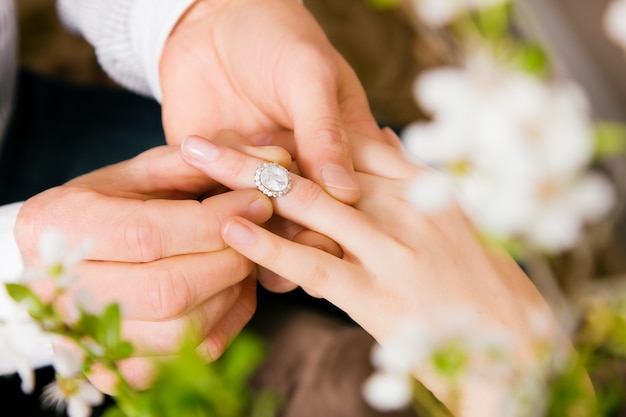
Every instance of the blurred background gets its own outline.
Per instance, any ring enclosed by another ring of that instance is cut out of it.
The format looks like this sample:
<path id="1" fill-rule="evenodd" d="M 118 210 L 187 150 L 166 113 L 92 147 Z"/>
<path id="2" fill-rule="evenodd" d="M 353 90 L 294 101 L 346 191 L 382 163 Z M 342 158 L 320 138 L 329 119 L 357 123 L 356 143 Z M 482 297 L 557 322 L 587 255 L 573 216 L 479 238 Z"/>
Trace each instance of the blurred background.
<path id="1" fill-rule="evenodd" d="M 63 79 L 70 80 L 82 83 L 113 84 L 100 69 L 91 46 L 80 37 L 69 33 L 61 24 L 57 18 L 54 0 L 18 0 L 16 4 L 19 16 L 20 60 L 22 65 L 31 69 Z"/>

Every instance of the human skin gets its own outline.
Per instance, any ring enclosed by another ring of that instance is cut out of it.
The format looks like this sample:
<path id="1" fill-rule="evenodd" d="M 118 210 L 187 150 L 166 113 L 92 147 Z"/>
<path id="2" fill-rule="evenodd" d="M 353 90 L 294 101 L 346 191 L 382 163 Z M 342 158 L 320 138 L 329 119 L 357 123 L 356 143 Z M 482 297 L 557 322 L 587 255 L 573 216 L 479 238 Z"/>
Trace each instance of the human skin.
<path id="1" fill-rule="evenodd" d="M 136 356 L 121 365 L 122 369 L 134 385 L 143 386 L 150 380 L 150 361 L 144 357 L 173 354 L 190 324 L 196 332 L 198 349 L 209 360 L 219 357 L 228 344 L 251 318 L 256 306 L 256 284 L 253 263 L 226 246 L 220 234 L 222 220 L 237 214 L 261 225 L 272 215 L 271 203 L 257 190 L 226 191 L 211 180 L 181 161 L 177 146 L 153 148 L 133 159 L 98 170 L 46 191 L 28 200 L 22 208 L 15 229 L 15 235 L 27 267 L 36 267 L 38 258 L 37 243 L 32 237 L 41 235 L 44 228 L 53 227 L 63 232 L 72 243 L 92 238 L 94 246 L 86 261 L 77 267 L 78 278 L 59 305 L 70 315 L 74 294 L 86 289 L 93 299 L 92 307 L 96 308 L 110 302 L 119 302 L 123 309 L 123 334 L 137 347 Z M 103 373 L 95 373 L 92 378 L 99 388 L 111 393 L 113 381 Z M 265 148 L 269 155 L 285 163 L 289 156 L 284 151 Z M 207 193 L 218 193 L 205 199 Z"/>
<path id="2" fill-rule="evenodd" d="M 181 161 L 162 150 L 87 175 L 29 199 L 20 212 L 14 234 L 26 265 L 37 262 L 37 243 L 43 229 L 58 227 L 75 242 L 88 235 L 97 242 L 80 280 L 103 301 L 119 301 L 126 306 L 125 330 L 143 349 L 165 354 L 171 351 L 184 324 L 190 320 L 200 323 L 204 340 L 200 346 L 210 358 L 217 358 L 254 311 L 253 285 L 244 279 L 253 269 L 250 262 L 222 245 L 218 220 L 236 214 L 245 215 L 255 196 L 262 199 L 248 219 L 262 223 L 269 214 L 269 203 L 256 193 L 230 193 L 201 202 L 193 201 L 216 184 L 176 165 Z M 295 129 L 294 153 L 304 171 L 340 200 L 354 202 L 360 194 L 352 172 L 350 137 L 355 133 L 381 136 L 370 111 L 364 91 L 352 69 L 335 50 L 309 12 L 295 0 L 272 0 L 261 3 L 249 0 L 198 0 L 182 17 L 167 40 L 160 61 L 164 129 L 169 143 L 177 144 L 189 133 L 208 134 L 224 128 L 234 128 L 254 136 L 257 144 L 268 140 L 266 134 L 287 129 Z M 139 361 L 130 361 L 126 368 L 138 381 L 147 379 Z M 305 232 L 299 237 L 314 242 L 320 236 Z M 193 292 L 201 279 L 213 283 Z M 210 194 L 225 191 L 219 187 Z M 206 277 L 220 275 L 215 281 Z M 143 291 L 145 283 L 151 291 Z M 143 297 L 130 296 L 139 292 Z"/>
<path id="3" fill-rule="evenodd" d="M 162 90 L 163 121 L 168 143 L 177 144 L 187 135 L 196 134 L 212 138 L 219 129 L 231 129 L 249 137 L 258 144 L 265 144 L 270 133 L 286 130 L 295 132 L 294 157 L 304 175 L 325 188 L 330 194 L 343 201 L 352 203 L 358 200 L 359 192 L 354 177 L 351 159 L 351 138 L 355 135 L 365 135 L 383 140 L 369 107 L 365 93 L 354 71 L 333 47 L 312 15 L 297 0 L 199 0 L 184 15 L 166 42 L 160 63 L 160 77 Z"/>
<path id="4" fill-rule="evenodd" d="M 537 365 L 535 349 L 539 340 L 532 322 L 540 317 L 550 338 L 561 333 L 545 301 L 529 279 L 512 259 L 503 252 L 484 245 L 458 207 L 453 205 L 432 215 L 417 211 L 405 198 L 406 187 L 412 179 L 423 174 L 426 168 L 409 162 L 401 150 L 367 138 L 356 138 L 352 156 L 362 194 L 358 203 L 351 207 L 337 201 L 308 179 L 292 174 L 292 188 L 286 195 L 272 200 L 275 213 L 335 241 L 341 247 L 342 257 L 285 239 L 241 217 L 226 219 L 222 225 L 222 236 L 227 244 L 256 263 L 312 293 L 327 299 L 343 310 L 383 345 L 391 341 L 410 318 L 433 323 L 452 308 L 474 313 L 478 318 L 473 329 L 477 334 L 487 329 L 511 337 L 513 363 L 525 370 Z M 223 132 L 211 140 L 198 137 L 185 138 L 181 146 L 181 152 L 186 162 L 232 189 L 254 188 L 254 172 L 263 160 L 218 144 L 225 138 L 237 135 L 232 132 Z M 506 386 L 496 371 L 491 378 L 469 374 L 461 380 L 460 416 L 479 416 L 498 415 L 499 402 L 506 393 Z M 415 375 L 445 404 L 450 404 L 449 392 L 428 371 Z"/>

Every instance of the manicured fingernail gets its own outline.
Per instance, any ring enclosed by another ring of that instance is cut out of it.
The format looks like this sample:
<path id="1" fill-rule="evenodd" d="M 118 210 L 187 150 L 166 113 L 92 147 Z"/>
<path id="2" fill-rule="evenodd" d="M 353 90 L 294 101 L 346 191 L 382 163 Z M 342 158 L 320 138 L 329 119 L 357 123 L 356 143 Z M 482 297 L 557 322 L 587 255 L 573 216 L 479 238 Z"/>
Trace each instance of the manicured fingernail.
<path id="1" fill-rule="evenodd" d="M 345 168 L 340 165 L 334 164 L 327 164 L 322 169 L 322 178 L 326 186 L 337 189 L 350 190 L 357 190 L 358 188 L 355 178 L 348 173 Z"/>
<path id="2" fill-rule="evenodd" d="M 237 243 L 244 245 L 250 245 L 254 243 L 256 239 L 255 233 L 248 227 L 236 221 L 231 221 L 227 226 L 224 231 L 225 235 L 232 240 Z"/>
<path id="3" fill-rule="evenodd" d="M 207 140 L 194 136 L 190 136 L 185 138 L 181 144 L 181 149 L 183 153 L 191 159 L 203 163 L 214 161 L 219 156 L 219 148 L 214 144 Z"/>

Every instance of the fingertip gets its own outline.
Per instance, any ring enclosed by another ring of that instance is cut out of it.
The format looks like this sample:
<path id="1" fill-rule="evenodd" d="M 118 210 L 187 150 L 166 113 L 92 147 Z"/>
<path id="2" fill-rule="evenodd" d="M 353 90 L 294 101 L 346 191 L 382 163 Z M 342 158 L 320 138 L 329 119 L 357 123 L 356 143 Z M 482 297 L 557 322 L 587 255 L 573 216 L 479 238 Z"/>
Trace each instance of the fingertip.
<path id="1" fill-rule="evenodd" d="M 256 233 L 244 219 L 235 217 L 227 220 L 222 227 L 222 236 L 226 243 L 233 247 L 250 246 L 256 242 Z"/>
<path id="2" fill-rule="evenodd" d="M 248 206 L 247 217 L 250 220 L 258 224 L 263 223 L 270 219 L 273 214 L 273 206 L 269 198 L 263 194 L 259 193 L 260 194 L 259 198 L 255 200 Z"/>
<path id="3" fill-rule="evenodd" d="M 286 293 L 298 288 L 298 285 L 282 277 L 270 270 L 259 266 L 257 277 L 258 282 L 267 290 L 276 293 Z"/>
<path id="4" fill-rule="evenodd" d="M 297 147 L 295 146 L 294 133 L 292 130 L 284 130 L 268 133 L 264 133 L 255 135 L 250 138 L 250 142 L 254 145 L 261 146 L 278 146 L 288 151 L 290 155 L 295 155 L 297 151 Z"/>
<path id="5" fill-rule="evenodd" d="M 355 203 L 360 197 L 360 192 L 354 171 L 346 169 L 345 167 L 339 164 L 332 163 L 328 163 L 322 167 L 321 172 L 322 185 L 329 194 L 339 200 L 346 203 L 351 204 Z"/>
<path id="6" fill-rule="evenodd" d="M 292 155 L 285 149 L 279 146 L 270 145 L 266 146 L 251 146 L 247 145 L 240 148 L 239 150 L 247 155 L 268 161 L 275 162 L 288 169 L 291 167 L 292 161 Z"/>
<path id="7" fill-rule="evenodd" d="M 396 149 L 401 150 L 404 148 L 403 142 L 402 141 L 398 135 L 389 127 L 385 127 L 382 129 L 382 133 L 384 138 L 388 144 Z"/>
<path id="8" fill-rule="evenodd" d="M 212 162 L 219 156 L 220 148 L 207 139 L 195 135 L 191 135 L 185 137 L 181 142 L 180 147 L 182 156 L 185 161 L 196 167 L 200 164 L 200 165 Z"/>
<path id="9" fill-rule="evenodd" d="M 339 258 L 343 258 L 343 250 L 340 245 L 330 238 L 317 232 L 311 230 L 305 229 L 293 236 L 292 240 L 293 242 L 312 247 L 323 251 Z"/>
<path id="10" fill-rule="evenodd" d="M 117 366 L 126 381 L 134 388 L 140 390 L 147 389 L 154 379 L 156 371 L 155 366 L 157 361 L 153 358 L 135 357 L 122 360 L 117 363 Z M 108 395 L 118 395 L 117 388 L 119 384 L 119 378 L 114 372 L 99 363 L 92 364 L 92 370 L 88 375 L 89 381 L 101 392 Z"/>

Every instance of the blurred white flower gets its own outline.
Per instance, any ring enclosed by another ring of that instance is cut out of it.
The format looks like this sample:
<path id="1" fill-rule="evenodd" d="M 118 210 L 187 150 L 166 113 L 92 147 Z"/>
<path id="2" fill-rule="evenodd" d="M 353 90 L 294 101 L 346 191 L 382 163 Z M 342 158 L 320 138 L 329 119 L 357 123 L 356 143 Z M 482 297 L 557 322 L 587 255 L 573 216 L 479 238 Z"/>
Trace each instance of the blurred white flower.
<path id="1" fill-rule="evenodd" d="M 610 39 L 625 50 L 626 50 L 626 0 L 614 0 L 609 6 L 605 12 L 603 21 L 604 29 Z"/>
<path id="2" fill-rule="evenodd" d="M 53 365 L 56 373 L 64 378 L 71 378 L 81 374 L 83 363 L 83 353 L 78 349 L 72 349 L 64 345 L 56 347 L 54 354 Z"/>
<path id="3" fill-rule="evenodd" d="M 21 388 L 23 392 L 28 394 L 33 391 L 35 382 L 33 369 L 23 351 L 19 348 L 29 340 L 28 335 L 34 330 L 32 324 L 22 322 L 12 321 L 8 322 L 0 323 L 0 356 L 3 369 L 10 372 L 17 372 L 21 381 Z"/>
<path id="4" fill-rule="evenodd" d="M 413 391 L 413 379 L 405 374 L 384 373 L 380 372 L 372 375 L 367 379 L 363 387 L 363 395 L 368 404 L 379 411 L 385 412 L 399 410 L 408 406 L 411 402 Z"/>
<path id="5" fill-rule="evenodd" d="M 615 196 L 609 182 L 600 176 L 587 174 L 591 161 L 594 142 L 589 105 L 583 91 L 576 84 L 564 82 L 548 84 L 532 76 L 499 66 L 484 53 L 469 55 L 464 68 L 443 68 L 425 72 L 416 82 L 414 92 L 417 100 L 432 116 L 432 122 L 418 122 L 406 128 L 402 135 L 408 150 L 424 163 L 448 174 L 452 180 L 455 198 L 477 227 L 489 235 L 504 239 L 521 239 L 545 250 L 554 252 L 568 249 L 576 243 L 585 225 L 606 215 L 614 204 Z M 407 200 L 420 204 L 424 190 L 413 187 L 414 197 Z"/>
<path id="6" fill-rule="evenodd" d="M 616 203 L 617 198 L 615 190 L 605 177 L 593 172 L 588 172 L 576 181 L 571 188 L 568 200 L 579 210 L 581 217 L 588 221 L 593 222 L 597 221 L 605 217 L 611 210 Z"/>
<path id="7" fill-rule="evenodd" d="M 389 411 L 402 408 L 409 403 L 416 375 L 423 373 L 440 377 L 443 383 L 449 383 L 451 378 L 462 378 L 467 372 L 479 373 L 485 377 L 507 378 L 511 365 L 507 353 L 513 344 L 500 332 L 480 325 L 478 315 L 471 310 L 457 308 L 450 310 L 443 310 L 436 321 L 426 324 L 416 320 L 405 324 L 394 338 L 383 345 L 377 345 L 373 348 L 371 359 L 376 371 L 366 382 L 363 391 L 366 401 L 373 407 L 382 411 Z"/>
<path id="8" fill-rule="evenodd" d="M 51 347 L 48 339 L 39 326 L 30 316 L 8 296 L 1 298 L 5 308 L 9 308 L 10 313 L 5 320 L 0 321 L 0 374 L 5 374 L 17 372 L 21 380 L 21 388 L 24 393 L 31 393 L 34 387 L 34 368 L 47 362 Z M 0 288 L 0 292 L 5 292 L 4 288 Z"/>
<path id="9" fill-rule="evenodd" d="M 412 321 L 400 327 L 400 331 L 396 334 L 395 338 L 382 345 L 375 345 L 371 354 L 371 362 L 376 368 L 389 373 L 401 373 L 407 375 L 411 375 L 419 364 L 425 361 L 431 350 L 431 345 L 425 342 L 433 339 L 428 328 L 422 322 Z"/>
<path id="10" fill-rule="evenodd" d="M 69 250 L 69 244 L 64 234 L 56 229 L 50 229 L 43 232 L 39 242 L 39 254 L 43 265 L 47 266 L 51 266 L 59 264 L 63 264 L 64 259 Z"/>
<path id="11" fill-rule="evenodd" d="M 60 231 L 55 229 L 48 229 L 42 233 L 39 243 L 39 253 L 42 270 L 27 270 L 24 274 L 24 279 L 28 281 L 53 278 L 56 284 L 60 288 L 66 288 L 72 284 L 78 277 L 71 272 L 71 268 L 80 262 L 84 260 L 93 247 L 93 242 L 86 240 L 74 247 L 70 247 L 67 237 Z"/>
<path id="12" fill-rule="evenodd" d="M 439 212 L 451 204 L 453 200 L 453 188 L 448 177 L 439 171 L 430 170 L 422 173 L 413 180 L 409 185 L 407 191 L 407 201 L 412 204 L 421 211 L 427 214 L 433 214 Z"/>
<path id="13" fill-rule="evenodd" d="M 47 408 L 54 408 L 58 413 L 67 407 L 67 413 L 69 417 L 89 417 L 94 406 L 101 404 L 104 399 L 103 394 L 87 381 L 83 379 L 65 379 L 57 376 L 57 380 L 46 386 L 42 396 L 42 405 Z"/>
<path id="14" fill-rule="evenodd" d="M 520 379 L 516 382 L 515 389 L 509 390 L 503 398 L 500 405 L 499 417 L 545 417 L 549 398 L 546 392 L 548 387 L 545 375 L 529 372 L 522 374 Z"/>
<path id="15" fill-rule="evenodd" d="M 451 22 L 459 15 L 465 12 L 485 8 L 499 4 L 508 2 L 510 0 L 413 0 L 413 4 L 417 11 L 424 21 L 433 26 L 437 27 L 442 26 Z"/>

